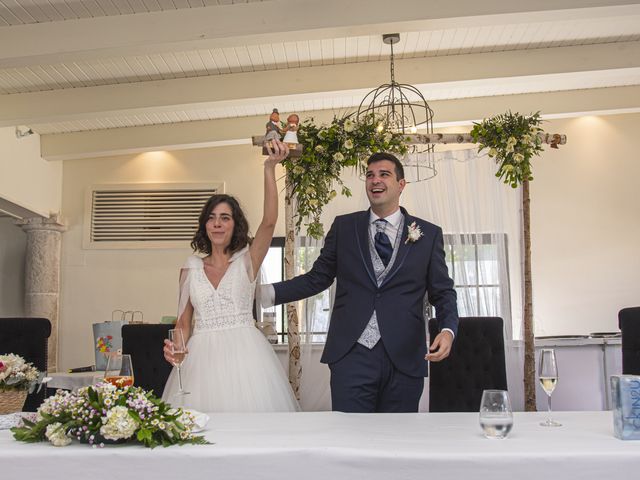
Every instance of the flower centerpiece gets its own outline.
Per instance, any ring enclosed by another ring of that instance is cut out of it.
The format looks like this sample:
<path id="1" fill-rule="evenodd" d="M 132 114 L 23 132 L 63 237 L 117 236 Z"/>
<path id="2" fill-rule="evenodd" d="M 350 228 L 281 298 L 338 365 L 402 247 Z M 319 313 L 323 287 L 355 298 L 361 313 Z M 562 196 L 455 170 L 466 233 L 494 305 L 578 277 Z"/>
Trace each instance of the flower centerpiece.
<path id="1" fill-rule="evenodd" d="M 33 392 L 36 387 L 43 376 L 32 364 L 27 362 L 21 356 L 13 354 L 0 355 L 0 414 L 10 413 L 21 410 L 28 393 Z"/>
<path id="2" fill-rule="evenodd" d="M 348 117 L 339 118 L 335 116 L 329 125 L 315 125 L 312 118 L 303 121 L 297 133 L 299 143 L 303 145 L 302 155 L 298 158 L 287 158 L 282 162 L 287 172 L 287 183 L 292 187 L 296 202 L 297 219 L 296 224 L 297 232 L 305 221 L 307 235 L 320 239 L 324 233 L 320 218 L 324 206 L 337 196 L 337 188 L 344 196 L 351 196 L 350 190 L 343 182 L 340 177 L 342 170 L 347 167 L 358 168 L 363 171 L 365 167 L 363 162 L 373 153 L 380 151 L 402 154 L 406 153 L 407 149 L 404 138 L 400 133 L 395 133 L 385 130 L 380 120 L 371 115 L 357 122 Z"/>
<path id="3" fill-rule="evenodd" d="M 475 123 L 470 133 L 474 141 L 479 144 L 478 152 L 488 148 L 488 156 L 494 158 L 499 165 L 496 176 L 514 188 L 523 182 L 533 180 L 530 161 L 533 156 L 538 154 L 543 150 L 541 136 L 542 130 L 539 126 L 541 123 L 540 112 L 527 116 L 517 113 L 508 112 L 484 120 L 479 123 Z"/>
<path id="4" fill-rule="evenodd" d="M 191 444 L 209 444 L 203 437 L 194 435 L 195 421 L 192 414 L 179 408 L 174 408 L 140 387 L 128 387 L 120 388 L 108 383 L 100 383 L 93 386 L 81 388 L 76 393 L 60 390 L 53 396 L 47 398 L 38 410 L 35 421 L 23 420 L 24 426 L 12 428 L 12 432 L 17 440 L 28 442 L 36 442 L 48 440 L 55 446 L 67 446 L 74 439 L 95 446 L 104 446 L 104 442 L 137 442 L 149 447 Z"/>

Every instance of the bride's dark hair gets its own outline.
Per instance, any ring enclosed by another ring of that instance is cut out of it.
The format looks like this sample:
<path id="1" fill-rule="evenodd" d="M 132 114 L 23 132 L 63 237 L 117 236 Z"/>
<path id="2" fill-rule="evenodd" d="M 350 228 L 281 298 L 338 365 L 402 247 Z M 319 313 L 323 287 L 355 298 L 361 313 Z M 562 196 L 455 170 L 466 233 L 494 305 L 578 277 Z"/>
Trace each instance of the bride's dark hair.
<path id="1" fill-rule="evenodd" d="M 234 197 L 224 194 L 214 194 L 209 199 L 204 206 L 200 214 L 198 223 L 198 228 L 191 242 L 191 246 L 194 251 L 208 255 L 211 254 L 212 249 L 211 242 L 207 235 L 206 228 L 206 224 L 213 209 L 221 203 L 227 203 L 231 209 L 234 222 L 234 229 L 229 246 L 224 251 L 232 254 L 240 250 L 250 243 L 249 230 L 248 222 L 243 211 L 238 202 Z"/>

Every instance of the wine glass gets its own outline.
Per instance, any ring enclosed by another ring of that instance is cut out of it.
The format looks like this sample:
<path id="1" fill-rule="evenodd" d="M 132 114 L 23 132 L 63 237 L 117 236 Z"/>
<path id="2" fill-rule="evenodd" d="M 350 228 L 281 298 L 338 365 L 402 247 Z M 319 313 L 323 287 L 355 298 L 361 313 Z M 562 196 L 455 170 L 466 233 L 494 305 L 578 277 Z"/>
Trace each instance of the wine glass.
<path id="1" fill-rule="evenodd" d="M 181 375 L 181 366 L 188 352 L 185 344 L 183 332 L 181 329 L 170 329 L 168 335 L 168 337 L 171 343 L 171 352 L 173 360 L 172 363 L 177 369 L 179 385 L 179 389 L 176 395 L 186 395 L 191 393 L 184 390 L 183 387 Z"/>
<path id="2" fill-rule="evenodd" d="M 503 390 L 484 390 L 482 396 L 479 415 L 479 421 L 485 437 L 492 439 L 502 439 L 506 437 L 511 430 L 513 423 L 513 415 L 509 396 L 507 391 Z"/>
<path id="3" fill-rule="evenodd" d="M 554 421 L 551 417 L 551 396 L 556 386 L 558 379 L 557 363 L 554 349 L 542 349 L 540 353 L 539 364 L 539 380 L 542 387 L 548 397 L 548 418 L 539 424 L 543 426 L 553 426 L 551 427 L 561 426 L 561 423 Z"/>
<path id="4" fill-rule="evenodd" d="M 108 356 L 106 370 L 105 368 L 104 380 L 119 388 L 132 386 L 134 382 L 134 375 L 132 365 L 131 356 L 128 354 L 122 354 L 116 353 Z"/>

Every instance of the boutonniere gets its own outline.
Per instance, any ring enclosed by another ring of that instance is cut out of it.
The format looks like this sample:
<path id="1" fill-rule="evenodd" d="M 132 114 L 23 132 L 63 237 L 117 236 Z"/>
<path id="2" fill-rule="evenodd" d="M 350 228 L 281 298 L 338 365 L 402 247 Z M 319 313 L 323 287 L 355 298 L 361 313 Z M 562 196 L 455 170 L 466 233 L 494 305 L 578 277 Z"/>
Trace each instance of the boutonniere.
<path id="1" fill-rule="evenodd" d="M 421 232 L 420 226 L 416 225 L 416 224 L 415 220 L 414 222 L 407 226 L 408 231 L 408 235 L 405 244 L 410 242 L 413 243 L 419 240 L 423 235 L 422 230 Z"/>

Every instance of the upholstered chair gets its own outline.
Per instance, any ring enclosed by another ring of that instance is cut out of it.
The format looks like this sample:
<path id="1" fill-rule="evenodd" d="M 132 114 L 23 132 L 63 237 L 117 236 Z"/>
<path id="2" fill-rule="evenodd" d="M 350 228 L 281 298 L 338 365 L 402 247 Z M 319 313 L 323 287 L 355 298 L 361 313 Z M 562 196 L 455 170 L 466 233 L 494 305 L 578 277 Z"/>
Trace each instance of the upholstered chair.
<path id="1" fill-rule="evenodd" d="M 640 307 L 628 307 L 620 310 L 618 314 L 619 325 L 622 335 L 622 369 L 624 374 L 640 375 Z"/>
<path id="2" fill-rule="evenodd" d="M 496 317 L 461 317 L 457 334 L 449 357 L 442 361 L 429 363 L 429 412 L 478 412 L 483 389 L 507 389 L 503 326 L 503 319 Z M 429 321 L 429 335 L 432 340 L 438 333 L 435 318 Z"/>
<path id="3" fill-rule="evenodd" d="M 163 345 L 164 339 L 168 338 L 168 331 L 175 326 L 168 324 L 127 324 L 122 326 L 123 352 L 131 355 L 134 373 L 134 384 L 148 390 L 153 390 L 156 396 L 161 396 L 172 367 L 163 357 Z"/>
<path id="4" fill-rule="evenodd" d="M 24 317 L 13 317 L 11 318 L 0 318 L 0 354 L 12 353 L 23 357 L 26 361 L 32 363 L 40 372 L 46 372 L 48 368 L 48 339 L 51 333 L 51 323 L 47 318 Z M 29 394 L 24 404 L 23 411 L 36 411 L 46 396 L 44 386 L 40 391 Z"/>

